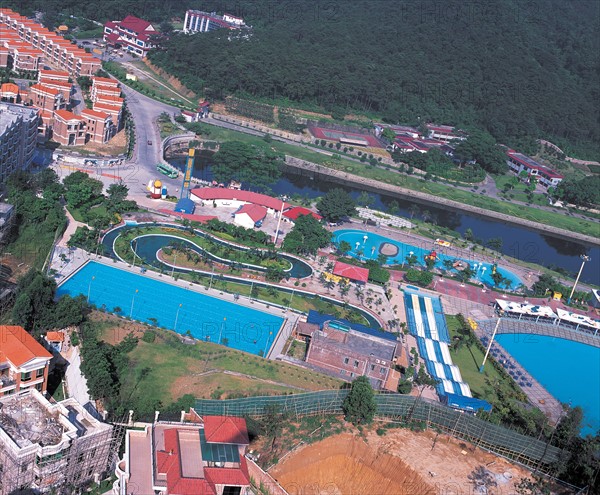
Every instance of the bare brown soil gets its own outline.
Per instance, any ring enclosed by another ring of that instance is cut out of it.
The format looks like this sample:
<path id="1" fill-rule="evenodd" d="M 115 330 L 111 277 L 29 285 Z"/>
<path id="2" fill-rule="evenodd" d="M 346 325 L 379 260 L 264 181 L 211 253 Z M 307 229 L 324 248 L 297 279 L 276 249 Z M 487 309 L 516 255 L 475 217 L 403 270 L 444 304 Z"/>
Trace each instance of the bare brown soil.
<path id="1" fill-rule="evenodd" d="M 445 435 L 436 436 L 433 431 L 415 432 L 405 429 L 394 429 L 381 436 L 372 431 L 366 435 L 366 439 L 348 434 L 337 435 L 317 443 L 299 449 L 269 471 L 289 493 L 307 495 L 387 495 L 440 493 L 447 494 L 472 494 L 475 487 L 469 476 L 482 465 L 495 479 L 497 486 L 488 488 L 488 494 L 514 493 L 515 485 L 523 478 L 531 477 L 528 471 L 502 458 Z"/>

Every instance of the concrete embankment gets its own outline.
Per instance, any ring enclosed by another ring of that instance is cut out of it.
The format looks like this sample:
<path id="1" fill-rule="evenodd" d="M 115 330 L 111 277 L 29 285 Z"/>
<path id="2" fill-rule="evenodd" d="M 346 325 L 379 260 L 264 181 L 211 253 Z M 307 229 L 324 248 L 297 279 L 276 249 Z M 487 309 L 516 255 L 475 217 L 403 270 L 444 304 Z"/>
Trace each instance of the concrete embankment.
<path id="1" fill-rule="evenodd" d="M 354 186 L 360 185 L 360 187 L 371 191 L 423 202 L 432 203 L 440 206 L 463 211 L 511 224 L 523 226 L 533 230 L 565 238 L 571 241 L 575 240 L 597 245 L 600 245 L 600 237 L 595 237 L 562 229 L 521 218 L 462 203 L 430 194 L 366 178 L 343 171 L 333 169 L 286 155 L 286 166 L 312 178 L 322 177 L 345 185 Z"/>

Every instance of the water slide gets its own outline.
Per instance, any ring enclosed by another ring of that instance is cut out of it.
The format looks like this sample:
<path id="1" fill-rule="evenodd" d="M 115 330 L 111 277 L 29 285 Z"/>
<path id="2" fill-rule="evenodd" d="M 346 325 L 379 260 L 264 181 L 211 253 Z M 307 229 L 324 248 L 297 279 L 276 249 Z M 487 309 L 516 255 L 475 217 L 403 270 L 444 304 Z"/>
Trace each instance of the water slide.
<path id="1" fill-rule="evenodd" d="M 429 326 L 431 337 L 431 339 L 436 340 L 440 340 L 438 331 L 435 319 L 435 315 L 432 304 L 432 300 L 428 297 L 423 297 L 426 313 L 427 319 Z"/>
<path id="2" fill-rule="evenodd" d="M 459 368 L 455 365 L 449 365 L 450 371 L 453 381 L 460 382 L 458 383 L 462 382 L 462 377 Z"/>
<path id="3" fill-rule="evenodd" d="M 415 321 L 417 335 L 421 337 L 425 337 L 424 325 L 423 323 L 421 310 L 418 296 L 411 294 L 411 298 L 413 305 L 413 310 Z"/>
<path id="4" fill-rule="evenodd" d="M 438 357 L 435 351 L 434 342 L 430 339 L 424 339 L 425 341 L 427 356 L 430 361 L 437 362 L 439 361 Z"/>
<path id="5" fill-rule="evenodd" d="M 447 344 L 443 342 L 438 342 L 439 345 L 443 359 L 443 362 L 447 364 L 453 364 L 452 360 L 450 356 L 448 346 Z"/>
<path id="6" fill-rule="evenodd" d="M 461 394 L 464 396 L 468 397 L 472 397 L 472 396 L 469 385 L 467 383 L 461 382 L 459 384 L 461 390 Z"/>
<path id="7" fill-rule="evenodd" d="M 454 382 L 444 379 L 441 380 L 445 393 L 456 393 L 454 385 Z"/>

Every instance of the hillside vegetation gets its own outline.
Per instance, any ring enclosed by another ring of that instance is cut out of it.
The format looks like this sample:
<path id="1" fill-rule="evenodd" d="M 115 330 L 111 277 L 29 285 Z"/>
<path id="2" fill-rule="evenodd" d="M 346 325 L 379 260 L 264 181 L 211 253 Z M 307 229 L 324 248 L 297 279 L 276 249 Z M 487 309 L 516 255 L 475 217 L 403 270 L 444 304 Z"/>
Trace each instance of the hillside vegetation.
<path id="1" fill-rule="evenodd" d="M 197 93 L 219 99 L 233 93 L 276 103 L 291 103 L 307 109 L 324 110 L 340 117 L 346 114 L 362 113 L 391 122 L 418 124 L 419 120 L 485 128 L 501 142 L 531 152 L 535 138 L 544 137 L 560 145 L 566 152 L 584 158 L 597 158 L 600 154 L 599 110 L 591 101 L 598 101 L 600 37 L 596 36 L 600 3 L 582 0 L 569 1 L 551 0 L 541 3 L 516 0 L 476 3 L 466 2 L 404 2 L 361 0 L 350 2 L 339 0 L 302 7 L 299 1 L 284 0 L 266 7 L 263 3 L 248 1 L 240 12 L 253 27 L 251 33 L 236 36 L 223 30 L 194 36 L 174 35 L 163 50 L 150 53 L 152 62 L 178 76 L 185 85 Z M 222 2 L 208 2 L 202 4 L 202 10 L 224 9 Z"/>

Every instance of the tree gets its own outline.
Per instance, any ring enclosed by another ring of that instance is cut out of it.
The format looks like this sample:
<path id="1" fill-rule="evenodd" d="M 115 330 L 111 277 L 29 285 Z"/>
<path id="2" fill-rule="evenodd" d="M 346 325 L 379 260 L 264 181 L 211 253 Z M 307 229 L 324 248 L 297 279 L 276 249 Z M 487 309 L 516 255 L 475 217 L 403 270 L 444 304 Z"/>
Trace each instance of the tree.
<path id="1" fill-rule="evenodd" d="M 415 217 L 414 216 L 418 215 L 420 211 L 420 208 L 414 203 L 409 206 L 408 211 L 409 214 L 411 219 Z"/>
<path id="2" fill-rule="evenodd" d="M 294 227 L 286 236 L 283 243 L 283 249 L 289 252 L 300 254 L 315 254 L 317 250 L 326 246 L 330 243 L 332 234 L 317 220 L 311 215 L 300 215 L 295 222 Z"/>
<path id="3" fill-rule="evenodd" d="M 467 139 L 459 142 L 455 148 L 454 156 L 464 164 L 468 162 L 475 161 L 485 170 L 494 174 L 504 174 L 508 169 L 506 162 L 506 155 L 498 145 L 492 135 L 485 131 L 481 130 L 472 130 Z"/>
<path id="4" fill-rule="evenodd" d="M 338 188 L 334 188 L 328 192 L 324 196 L 320 198 L 317 204 L 317 208 L 321 214 L 327 221 L 336 223 L 345 218 L 354 215 L 356 212 L 356 203 L 348 193 L 342 189 Z"/>
<path id="5" fill-rule="evenodd" d="M 264 148 L 238 141 L 229 141 L 223 143 L 213 158 L 213 174 L 216 180 L 223 183 L 227 183 L 233 180 L 245 183 L 264 191 L 279 178 L 281 173 L 280 167 L 283 162 L 283 156 L 273 151 L 268 147 Z"/>
<path id="6" fill-rule="evenodd" d="M 396 136 L 396 132 L 394 131 L 390 128 L 385 128 L 382 133 L 382 137 L 390 142 L 394 143 Z"/>
<path id="7" fill-rule="evenodd" d="M 367 424 L 371 422 L 376 412 L 376 405 L 373 390 L 367 376 L 361 376 L 353 381 L 351 389 L 342 406 L 346 419 L 356 425 L 363 424 Z"/>
<path id="8" fill-rule="evenodd" d="M 338 249 L 337 247 L 338 253 L 342 256 L 344 256 L 352 250 L 352 247 L 348 241 L 342 240 L 338 245 Z"/>
<path id="9" fill-rule="evenodd" d="M 372 195 L 364 191 L 362 191 L 358 197 L 356 202 L 359 206 L 364 207 L 370 208 L 375 202 L 375 197 Z"/>
<path id="10" fill-rule="evenodd" d="M 578 206 L 590 206 L 600 204 L 600 175 L 591 175 L 593 176 L 584 177 L 578 180 L 570 178 L 567 178 L 560 182 L 555 192 L 559 198 L 569 203 L 572 203 Z"/>
<path id="11" fill-rule="evenodd" d="M 398 201 L 394 200 L 392 200 L 388 205 L 388 210 L 391 215 L 397 215 L 400 211 L 400 207 Z"/>
<path id="12" fill-rule="evenodd" d="M 65 178 L 64 183 L 67 190 L 65 197 L 70 207 L 78 208 L 88 203 L 101 196 L 103 185 L 101 181 L 91 178 L 86 174 L 80 172 L 76 172 Z M 71 180 L 68 179 L 77 174 L 84 174 L 84 178 L 78 176 Z"/>

